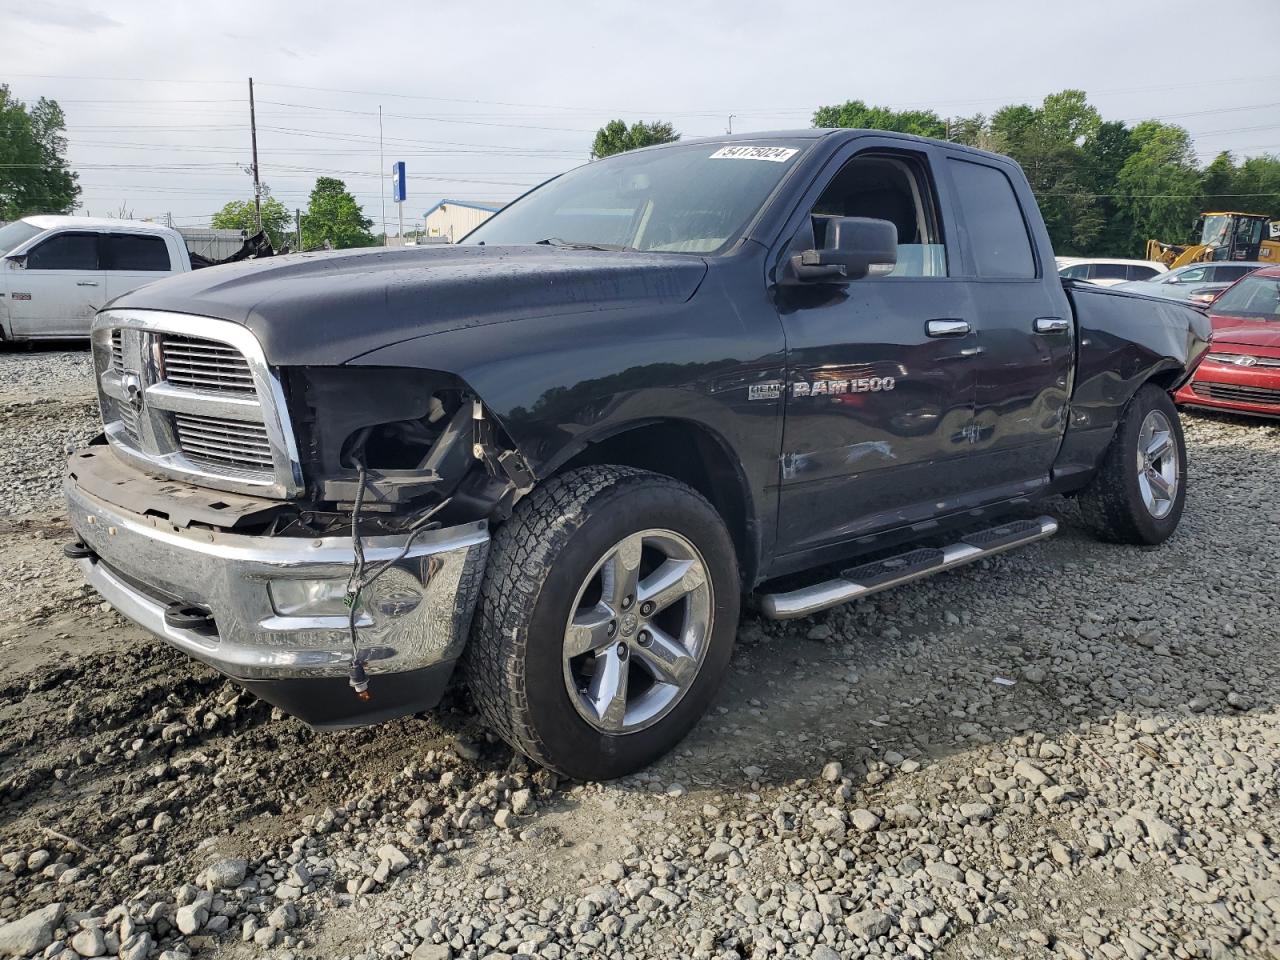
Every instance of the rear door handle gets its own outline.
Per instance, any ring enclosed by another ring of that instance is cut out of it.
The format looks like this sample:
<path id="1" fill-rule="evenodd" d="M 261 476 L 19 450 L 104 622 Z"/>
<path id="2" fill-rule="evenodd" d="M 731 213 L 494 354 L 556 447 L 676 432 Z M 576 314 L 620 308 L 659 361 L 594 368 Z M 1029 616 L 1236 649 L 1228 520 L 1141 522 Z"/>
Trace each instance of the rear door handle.
<path id="1" fill-rule="evenodd" d="M 1034 319 L 1033 328 L 1036 334 L 1049 335 L 1065 333 L 1070 330 L 1071 326 L 1069 319 L 1056 317 L 1043 317 Z"/>
<path id="2" fill-rule="evenodd" d="M 936 319 L 927 321 L 926 328 L 927 335 L 934 338 L 945 337 L 961 337 L 966 335 L 971 331 L 970 323 L 961 319 Z"/>
<path id="3" fill-rule="evenodd" d="M 95 281 L 78 281 L 76 286 L 89 287 L 95 287 L 99 284 Z"/>

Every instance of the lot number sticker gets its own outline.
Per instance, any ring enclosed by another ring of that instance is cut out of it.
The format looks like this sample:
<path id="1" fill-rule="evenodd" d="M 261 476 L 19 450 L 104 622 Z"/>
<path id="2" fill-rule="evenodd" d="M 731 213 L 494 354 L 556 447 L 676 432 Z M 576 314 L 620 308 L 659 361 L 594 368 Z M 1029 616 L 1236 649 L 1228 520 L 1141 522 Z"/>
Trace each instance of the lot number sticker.
<path id="1" fill-rule="evenodd" d="M 723 147 L 711 155 L 710 159 L 740 159 L 761 160 L 780 163 L 785 162 L 797 153 L 799 149 L 791 148 L 742 145 Z"/>

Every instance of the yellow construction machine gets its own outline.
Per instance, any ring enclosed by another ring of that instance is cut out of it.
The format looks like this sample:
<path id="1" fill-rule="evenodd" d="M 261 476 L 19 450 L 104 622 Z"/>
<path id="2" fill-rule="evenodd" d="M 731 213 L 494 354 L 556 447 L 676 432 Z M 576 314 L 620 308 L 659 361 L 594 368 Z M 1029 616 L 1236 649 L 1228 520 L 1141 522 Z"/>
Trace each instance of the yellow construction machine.
<path id="1" fill-rule="evenodd" d="M 1198 218 L 1189 244 L 1175 244 L 1154 240 L 1148 240 L 1146 259 L 1163 262 L 1171 269 L 1198 262 L 1234 260 L 1243 261 L 1258 261 L 1280 265 L 1280 221 L 1272 221 L 1267 214 L 1228 212 L 1205 212 Z"/>

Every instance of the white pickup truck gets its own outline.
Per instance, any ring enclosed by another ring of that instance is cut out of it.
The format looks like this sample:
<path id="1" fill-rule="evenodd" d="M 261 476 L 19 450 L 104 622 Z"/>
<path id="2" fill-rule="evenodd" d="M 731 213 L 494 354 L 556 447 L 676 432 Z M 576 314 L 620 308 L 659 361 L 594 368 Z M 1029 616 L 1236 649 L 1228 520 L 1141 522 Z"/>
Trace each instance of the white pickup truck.
<path id="1" fill-rule="evenodd" d="M 93 317 L 108 301 L 164 277 L 187 272 L 214 262 L 190 253 L 181 234 L 171 228 L 139 221 L 63 216 L 31 216 L 0 227 L 0 340 L 15 341 L 87 337 Z M 232 260 L 263 253 L 252 239 Z"/>

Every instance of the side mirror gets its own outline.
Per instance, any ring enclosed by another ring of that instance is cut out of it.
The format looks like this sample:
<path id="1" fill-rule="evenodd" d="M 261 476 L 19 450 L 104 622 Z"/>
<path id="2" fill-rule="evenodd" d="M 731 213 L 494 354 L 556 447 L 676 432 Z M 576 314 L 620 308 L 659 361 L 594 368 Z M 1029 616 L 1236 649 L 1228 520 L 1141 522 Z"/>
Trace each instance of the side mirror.
<path id="1" fill-rule="evenodd" d="M 4 258 L 13 265 L 15 269 L 25 269 L 26 265 L 26 254 L 19 254 L 15 255 L 9 255 Z"/>
<path id="2" fill-rule="evenodd" d="M 826 240 L 821 248 L 806 250 L 790 257 L 789 272 L 792 282 L 830 282 L 841 283 L 869 276 L 886 275 L 892 272 L 897 262 L 897 228 L 892 222 L 880 219 L 853 217 L 828 217 L 826 221 Z"/>

